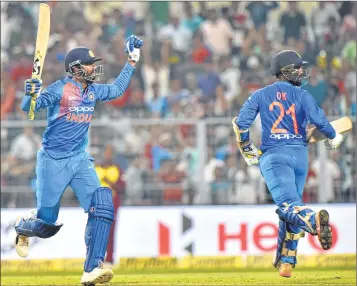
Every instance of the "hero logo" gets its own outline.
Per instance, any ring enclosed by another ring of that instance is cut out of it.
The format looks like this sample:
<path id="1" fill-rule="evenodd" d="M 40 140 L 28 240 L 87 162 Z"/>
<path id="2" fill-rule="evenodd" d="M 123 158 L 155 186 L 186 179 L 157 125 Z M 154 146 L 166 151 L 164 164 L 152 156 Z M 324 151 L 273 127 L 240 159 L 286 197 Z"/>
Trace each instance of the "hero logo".
<path id="1" fill-rule="evenodd" d="M 283 134 L 279 133 L 281 134 L 272 134 L 271 133 L 270 138 L 275 139 L 279 139 L 277 140 L 284 139 L 299 139 L 303 138 L 302 135 L 298 134 L 294 135 L 296 134 Z"/>
<path id="2" fill-rule="evenodd" d="M 69 107 L 69 111 L 72 112 L 87 112 L 91 111 L 92 112 L 94 111 L 94 107 L 80 106 L 76 106 L 78 107 Z"/>
<path id="3" fill-rule="evenodd" d="M 227 255 L 240 252 L 246 253 L 255 249 L 263 253 L 269 253 L 277 249 L 277 239 L 279 230 L 277 224 L 263 220 L 256 224 L 245 222 L 237 223 L 236 226 L 235 231 L 231 232 L 227 231 L 227 226 L 225 222 L 209 225 L 215 229 L 215 238 L 211 237 L 209 238 L 216 242 L 216 245 L 209 249 L 210 253 L 215 252 L 221 255 Z M 172 230 L 170 227 L 159 221 L 158 224 L 158 252 L 158 256 L 169 256 L 173 255 L 172 247 L 173 245 Z M 193 247 L 195 245 L 202 244 L 206 245 L 207 239 L 204 235 L 198 235 L 198 237 L 192 237 L 189 245 L 185 247 L 185 250 L 192 254 L 196 254 Z M 307 237 L 308 243 L 310 250 L 323 251 L 320 246 L 317 237 L 309 234 Z M 332 242 L 331 249 L 335 247 L 339 239 L 339 234 L 338 229 L 335 224 L 330 224 L 332 231 Z M 179 240 L 182 242 L 182 235 Z"/>

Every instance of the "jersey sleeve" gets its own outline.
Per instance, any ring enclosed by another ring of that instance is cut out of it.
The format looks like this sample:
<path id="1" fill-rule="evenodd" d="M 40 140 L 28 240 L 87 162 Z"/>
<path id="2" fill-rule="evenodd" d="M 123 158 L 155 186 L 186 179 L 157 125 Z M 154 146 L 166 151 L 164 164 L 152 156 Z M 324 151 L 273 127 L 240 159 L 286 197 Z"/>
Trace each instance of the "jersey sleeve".
<path id="1" fill-rule="evenodd" d="M 254 121 L 259 111 L 259 103 L 258 98 L 259 92 L 256 92 L 246 100 L 243 105 L 235 122 L 237 126 L 240 133 L 240 141 L 243 142 L 249 140 L 249 129 Z"/>
<path id="2" fill-rule="evenodd" d="M 327 138 L 332 139 L 336 136 L 336 132 L 330 123 L 325 115 L 324 111 L 319 107 L 316 101 L 313 97 L 308 91 L 304 90 L 303 92 L 302 103 L 303 108 L 307 119 L 319 129 Z"/>
<path id="3" fill-rule="evenodd" d="M 133 68 L 128 62 L 124 67 L 120 74 L 112 84 L 98 84 L 96 85 L 98 93 L 98 98 L 96 99 L 103 101 L 108 101 L 113 100 L 123 95 L 129 84 L 133 74 L 135 70 L 134 66 Z"/>
<path id="4" fill-rule="evenodd" d="M 63 86 L 63 84 L 59 81 L 52 84 L 42 91 L 40 93 L 36 100 L 35 112 L 42 108 L 46 108 L 54 105 L 59 103 L 61 99 L 62 94 L 61 90 Z M 21 106 L 22 110 L 25 111 L 29 111 L 32 97 L 26 94 L 22 101 Z"/>

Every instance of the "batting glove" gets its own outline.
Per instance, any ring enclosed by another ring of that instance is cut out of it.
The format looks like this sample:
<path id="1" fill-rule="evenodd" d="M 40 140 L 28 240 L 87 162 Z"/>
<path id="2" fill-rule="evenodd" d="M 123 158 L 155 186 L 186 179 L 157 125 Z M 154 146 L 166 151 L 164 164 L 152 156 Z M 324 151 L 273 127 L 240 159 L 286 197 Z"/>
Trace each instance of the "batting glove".
<path id="1" fill-rule="evenodd" d="M 32 79 L 29 79 L 25 80 L 24 88 L 25 92 L 26 95 L 30 95 L 31 96 L 36 95 L 41 91 L 42 85 L 42 80 Z"/>
<path id="2" fill-rule="evenodd" d="M 238 146 L 241 153 L 244 159 L 248 166 L 250 166 L 255 165 L 259 163 L 259 159 L 262 153 L 254 144 L 253 142 L 249 141 L 243 143 L 240 143 Z"/>
<path id="3" fill-rule="evenodd" d="M 129 59 L 133 61 L 138 62 L 140 58 L 140 49 L 143 45 L 143 41 L 141 40 L 137 37 L 133 35 L 131 35 L 126 41 L 125 51 L 128 53 L 129 57 Z"/>
<path id="4" fill-rule="evenodd" d="M 324 142 L 326 149 L 331 150 L 338 148 L 340 146 L 344 139 L 343 135 L 336 133 L 336 134 L 335 138 L 331 139 L 326 139 Z"/>

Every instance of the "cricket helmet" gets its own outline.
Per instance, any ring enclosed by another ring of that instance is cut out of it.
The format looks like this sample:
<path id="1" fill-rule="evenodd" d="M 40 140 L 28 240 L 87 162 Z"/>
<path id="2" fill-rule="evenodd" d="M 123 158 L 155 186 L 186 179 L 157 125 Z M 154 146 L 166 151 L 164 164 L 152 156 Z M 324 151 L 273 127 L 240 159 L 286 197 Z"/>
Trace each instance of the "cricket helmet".
<path id="1" fill-rule="evenodd" d="M 83 47 L 78 47 L 71 50 L 66 54 L 65 59 L 65 70 L 74 76 L 83 78 L 88 81 L 92 82 L 94 81 L 98 81 L 100 76 L 103 74 L 103 66 L 101 65 L 95 66 L 94 70 L 88 75 L 84 67 L 84 66 L 93 64 L 98 61 L 103 60 L 100 58 L 96 58 L 94 54 L 90 49 Z"/>
<path id="2" fill-rule="evenodd" d="M 270 67 L 271 74 L 276 76 L 283 75 L 286 80 L 290 82 L 294 85 L 299 86 L 301 85 L 301 80 L 304 79 L 309 78 L 311 69 L 307 67 L 308 63 L 307 61 L 304 61 L 298 53 L 292 50 L 283 50 L 274 56 L 271 61 L 271 69 Z"/>

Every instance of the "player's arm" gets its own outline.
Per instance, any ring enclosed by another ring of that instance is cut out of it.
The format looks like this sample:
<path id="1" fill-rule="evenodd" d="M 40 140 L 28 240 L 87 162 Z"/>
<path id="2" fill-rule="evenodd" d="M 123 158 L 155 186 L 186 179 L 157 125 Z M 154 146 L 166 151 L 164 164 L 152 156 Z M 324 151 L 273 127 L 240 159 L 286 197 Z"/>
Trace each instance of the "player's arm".
<path id="1" fill-rule="evenodd" d="M 256 164 L 258 164 L 261 153 L 251 141 L 249 137 L 249 129 L 254 121 L 259 111 L 258 92 L 256 92 L 250 97 L 246 100 L 241 109 L 238 116 L 232 120 L 233 129 L 235 133 L 238 146 L 240 151 L 246 162 L 249 166 Z"/>
<path id="2" fill-rule="evenodd" d="M 112 84 L 101 84 L 97 85 L 98 89 L 98 99 L 102 101 L 106 101 L 113 100 L 123 95 L 129 84 L 133 74 L 135 70 L 135 67 L 140 58 L 140 49 L 143 45 L 143 41 L 136 37 L 132 35 L 127 40 L 125 49 L 128 54 L 128 61 L 124 67 L 120 74 Z"/>
<path id="3" fill-rule="evenodd" d="M 38 95 L 36 101 L 35 112 L 42 108 L 45 108 L 56 104 L 60 101 L 61 97 L 59 96 L 60 92 L 57 91 L 60 87 L 58 82 L 51 85 L 45 90 L 41 91 L 42 85 L 42 81 L 34 79 L 27 79 L 25 82 L 25 96 L 22 101 L 21 106 L 22 110 L 27 112 L 30 108 L 32 96 Z"/>
<path id="4" fill-rule="evenodd" d="M 343 139 L 342 135 L 336 132 L 325 115 L 324 111 L 319 107 L 316 101 L 310 93 L 305 90 L 302 98 L 303 102 L 303 106 L 307 119 L 319 129 L 328 139 L 325 140 L 325 144 L 326 148 L 330 149 L 334 149 L 338 147 L 342 143 Z"/>

